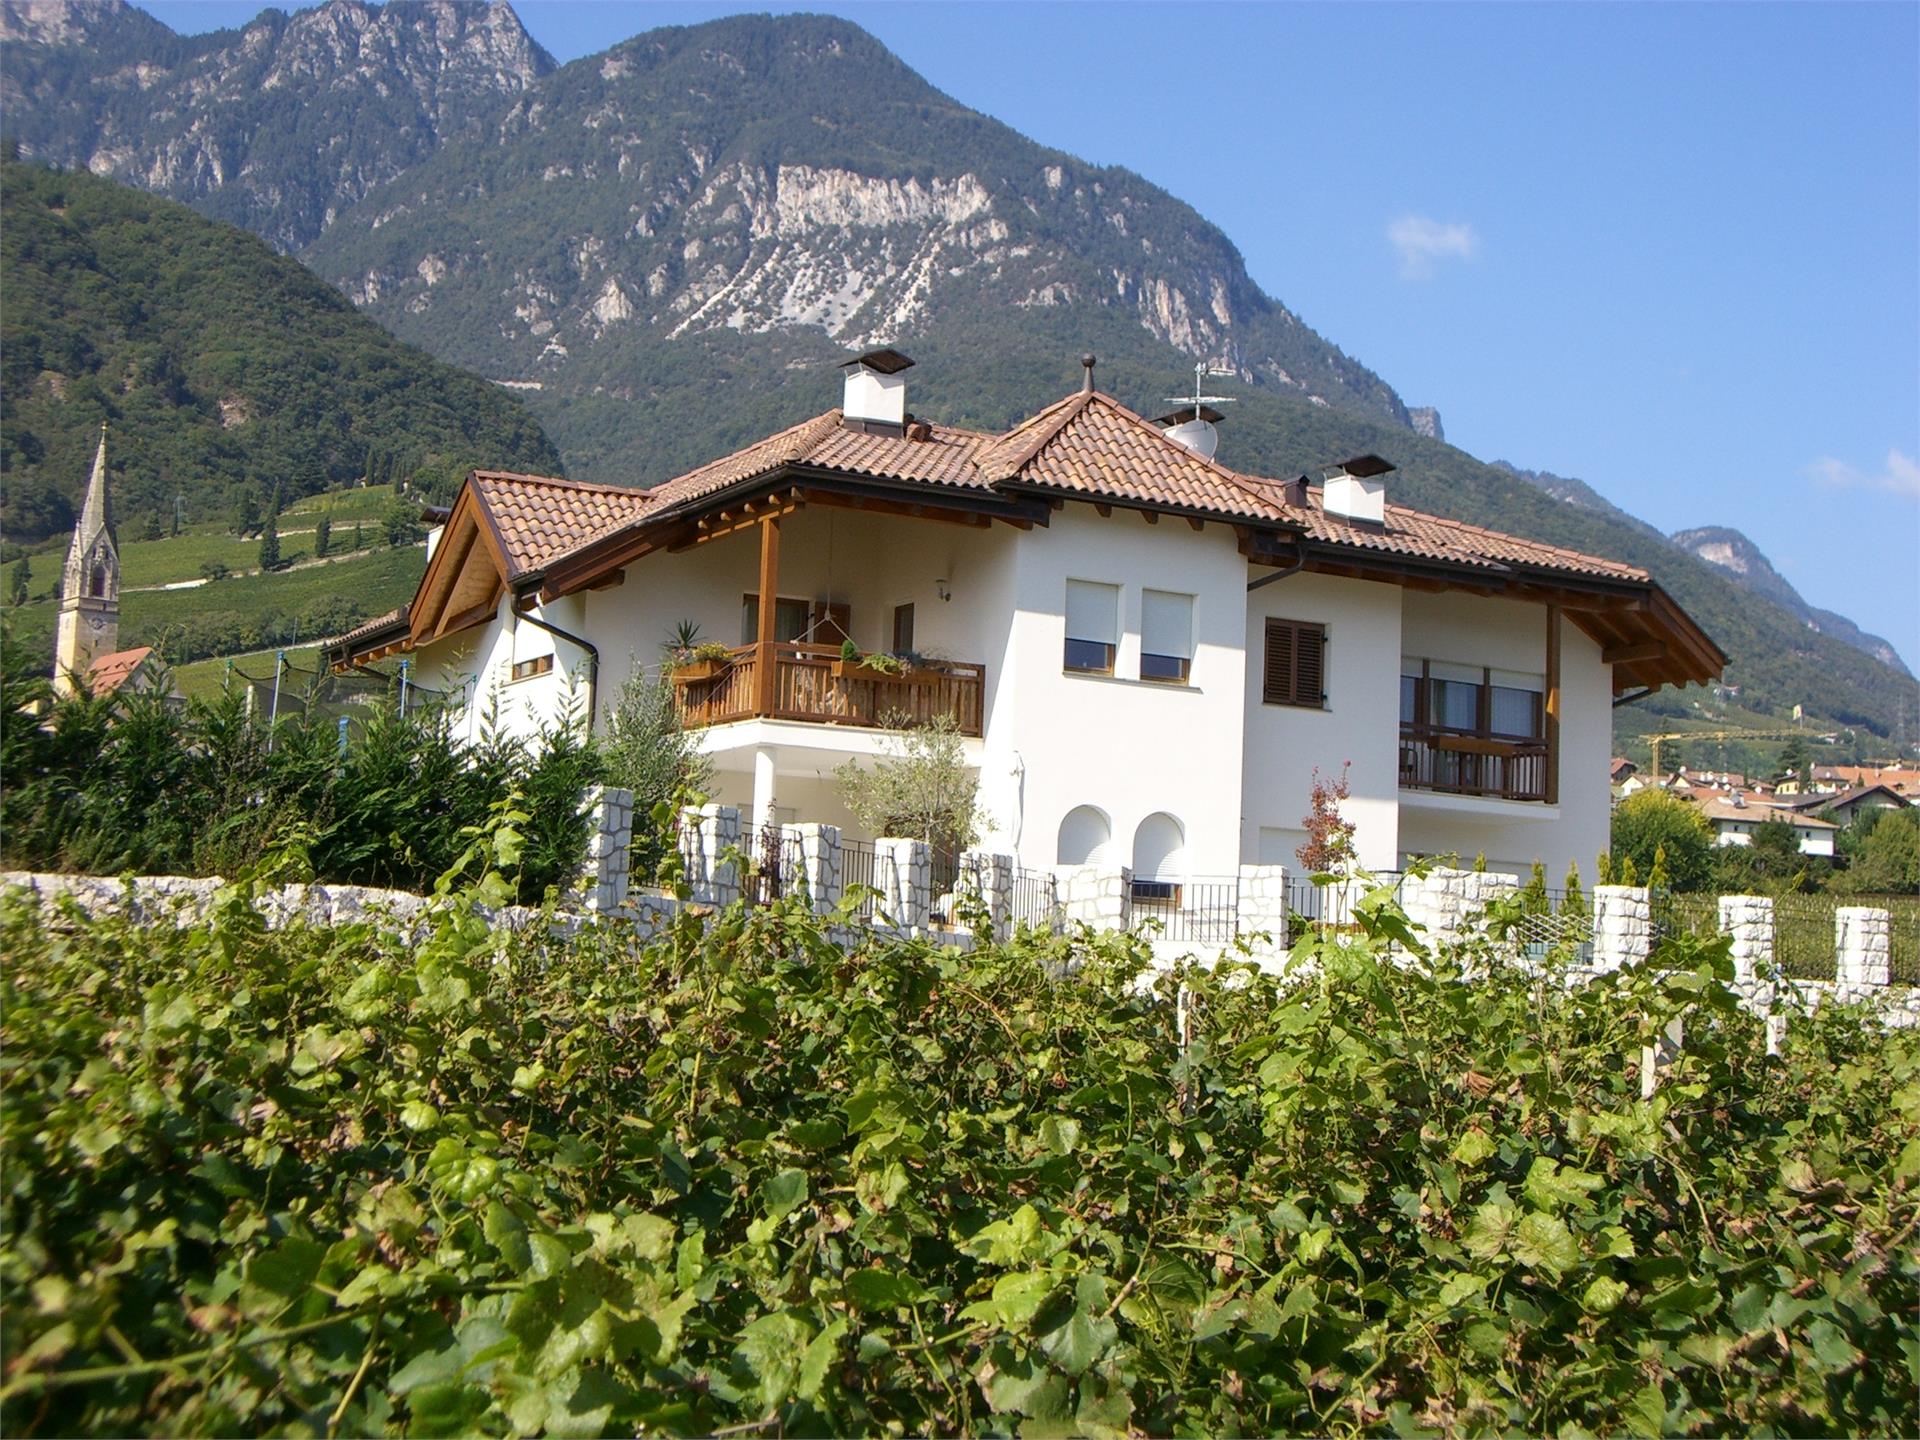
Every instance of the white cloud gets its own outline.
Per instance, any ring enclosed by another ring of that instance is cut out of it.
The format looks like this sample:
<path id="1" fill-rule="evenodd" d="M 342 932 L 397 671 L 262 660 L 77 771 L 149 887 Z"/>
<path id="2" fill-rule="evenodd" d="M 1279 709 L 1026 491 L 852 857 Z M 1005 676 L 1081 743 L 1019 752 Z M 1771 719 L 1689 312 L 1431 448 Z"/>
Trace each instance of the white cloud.
<path id="1" fill-rule="evenodd" d="M 1808 472 L 1822 487 L 1881 490 L 1905 497 L 1920 499 L 1920 464 L 1912 457 L 1895 448 L 1889 450 L 1884 464 L 1877 473 L 1869 473 L 1833 457 L 1819 457 L 1808 468 Z"/>
<path id="2" fill-rule="evenodd" d="M 1387 227 L 1387 238 L 1399 254 L 1401 277 L 1407 280 L 1425 280 L 1433 276 L 1437 262 L 1451 260 L 1471 260 L 1477 255 L 1481 241 L 1473 227 L 1465 222 L 1444 223 L 1425 216 L 1407 215 L 1392 220 Z"/>

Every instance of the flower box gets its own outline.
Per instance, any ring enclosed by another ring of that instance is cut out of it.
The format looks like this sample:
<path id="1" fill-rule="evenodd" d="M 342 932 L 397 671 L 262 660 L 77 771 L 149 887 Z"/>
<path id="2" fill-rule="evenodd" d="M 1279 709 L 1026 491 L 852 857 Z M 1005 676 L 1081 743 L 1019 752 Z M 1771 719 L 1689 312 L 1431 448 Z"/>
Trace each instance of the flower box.
<path id="1" fill-rule="evenodd" d="M 711 680 L 729 668 L 731 660 L 715 659 L 689 661 L 674 667 L 672 677 L 676 684 L 688 684 Z"/>
<path id="2" fill-rule="evenodd" d="M 832 662 L 832 673 L 837 679 L 879 681 L 911 685 L 929 685 L 937 683 L 941 673 L 933 670 L 914 669 L 898 672 L 873 667 L 865 661 L 850 661 L 839 659 Z"/>

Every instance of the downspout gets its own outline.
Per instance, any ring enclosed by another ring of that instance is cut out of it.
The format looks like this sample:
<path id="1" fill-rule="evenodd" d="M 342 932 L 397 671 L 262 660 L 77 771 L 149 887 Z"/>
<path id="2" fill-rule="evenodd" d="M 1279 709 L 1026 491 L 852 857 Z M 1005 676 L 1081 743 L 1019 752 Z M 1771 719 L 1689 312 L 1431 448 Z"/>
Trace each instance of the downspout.
<path id="1" fill-rule="evenodd" d="M 522 601 L 531 598 L 532 591 L 515 595 L 514 608 L 516 617 L 578 647 L 585 652 L 588 660 L 586 733 L 590 738 L 593 732 L 595 711 L 597 707 L 597 676 L 599 661 L 599 652 L 596 646 L 582 637 L 571 633 L 542 619 L 521 607 Z"/>
<path id="2" fill-rule="evenodd" d="M 1262 587 L 1290 577 L 1302 570 L 1307 562 L 1304 550 L 1296 548 L 1297 558 L 1289 564 L 1279 568 L 1248 583 L 1246 590 L 1250 593 Z"/>

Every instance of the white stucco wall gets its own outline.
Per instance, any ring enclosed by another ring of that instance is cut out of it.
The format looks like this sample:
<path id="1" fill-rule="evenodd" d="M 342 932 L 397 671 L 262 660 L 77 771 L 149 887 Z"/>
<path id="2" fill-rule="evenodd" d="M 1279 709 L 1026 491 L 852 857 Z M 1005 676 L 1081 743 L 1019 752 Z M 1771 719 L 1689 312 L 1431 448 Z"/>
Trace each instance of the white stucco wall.
<path id="1" fill-rule="evenodd" d="M 1079 805 L 1097 805 L 1110 819 L 1115 863 L 1132 864 L 1135 835 L 1146 818 L 1162 812 L 1177 818 L 1187 838 L 1181 861 L 1190 877 L 1233 875 L 1239 864 L 1241 757 L 1237 740 L 1244 704 L 1244 564 L 1229 528 L 1210 524 L 1199 532 L 1171 516 L 1149 526 L 1138 514 L 1118 510 L 1103 518 L 1090 505 L 1068 504 L 1044 527 L 1017 533 L 1012 580 L 1013 620 L 987 738 L 988 766 L 1019 777 L 994 795 L 999 834 L 1027 865 L 1053 865 L 1062 820 Z M 1068 673 L 1064 667 L 1066 581 L 1070 578 L 1120 586 L 1117 657 L 1112 677 Z M 1146 588 L 1193 595 L 1194 645 L 1189 685 L 1174 687 L 1139 678 L 1141 592 Z"/>
<path id="2" fill-rule="evenodd" d="M 469 698 L 456 723 L 456 734 L 475 742 L 490 722 L 505 732 L 535 738 L 541 731 L 555 729 L 570 712 L 583 717 L 587 701 L 589 669 L 583 652 L 512 612 L 510 597 L 503 597 L 494 618 L 486 624 L 419 648 L 412 654 L 412 682 L 439 692 L 465 692 Z M 585 635 L 579 597 L 564 597 L 533 612 L 561 629 Z M 555 663 L 549 672 L 518 681 L 511 679 L 514 664 L 552 655 Z"/>
<path id="3" fill-rule="evenodd" d="M 1350 796 L 1341 813 L 1356 826 L 1354 842 L 1360 864 L 1374 870 L 1397 869 L 1400 847 L 1397 755 L 1401 593 L 1396 585 L 1303 573 L 1291 575 L 1248 593 L 1245 584 L 1273 571 L 1241 564 L 1237 584 L 1246 619 L 1243 673 L 1244 777 L 1240 833 L 1244 857 L 1251 863 L 1279 863 L 1298 869 L 1294 849 L 1306 838 L 1300 822 L 1310 810 L 1314 767 L 1328 780 L 1337 780 L 1346 761 Z M 1326 626 L 1325 670 L 1327 701 L 1322 709 L 1266 704 L 1261 696 L 1266 622 L 1269 617 L 1310 622 Z"/>
<path id="4" fill-rule="evenodd" d="M 1596 856 L 1609 845 L 1611 801 L 1607 772 L 1611 751 L 1611 671 L 1600 659 L 1600 646 L 1561 614 L 1561 713 L 1558 806 L 1406 792 L 1399 841 L 1402 854 L 1457 854 L 1467 861 L 1484 854 L 1491 870 L 1526 874 L 1536 858 L 1545 865 L 1550 884 L 1559 885 L 1571 862 L 1578 861 L 1585 885 L 1593 884 Z M 1546 669 L 1546 608 L 1540 604 L 1489 597 L 1407 590 L 1404 601 L 1402 655 L 1544 676 Z"/>

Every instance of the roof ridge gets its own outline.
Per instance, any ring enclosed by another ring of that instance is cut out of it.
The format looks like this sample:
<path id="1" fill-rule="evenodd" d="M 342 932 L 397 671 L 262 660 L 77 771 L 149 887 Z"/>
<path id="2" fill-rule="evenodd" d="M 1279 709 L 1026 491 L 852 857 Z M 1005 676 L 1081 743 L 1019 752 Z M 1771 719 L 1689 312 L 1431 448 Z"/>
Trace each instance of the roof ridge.
<path id="1" fill-rule="evenodd" d="M 1103 401 L 1124 419 L 1133 422 L 1164 444 L 1172 447 L 1187 459 L 1198 462 L 1261 503 L 1285 514 L 1285 505 L 1277 505 L 1257 487 L 1263 484 L 1282 484 L 1286 482 L 1268 480 L 1263 477 L 1250 477 L 1225 466 L 1211 457 L 1203 455 L 1174 439 L 1152 422 L 1109 395 L 1095 391 L 1093 397 Z"/>
<path id="2" fill-rule="evenodd" d="M 631 486 L 602 482 L 585 481 L 520 472 L 476 468 L 472 473 L 473 477 L 485 480 L 500 480 L 543 484 L 600 493 L 648 495 L 652 487 Z"/>
<path id="3" fill-rule="evenodd" d="M 1015 475 L 1035 458 L 1086 406 L 1094 392 L 1082 390 L 1073 393 L 1044 407 L 989 443 L 986 450 L 995 451 L 1000 445 L 1011 445 L 1015 438 L 1032 429 L 1038 436 L 1030 442 L 1023 442 L 1011 451 L 1012 459 L 1004 462 L 996 455 L 977 457 L 976 463 L 980 465 L 989 484 L 996 484 Z"/>

